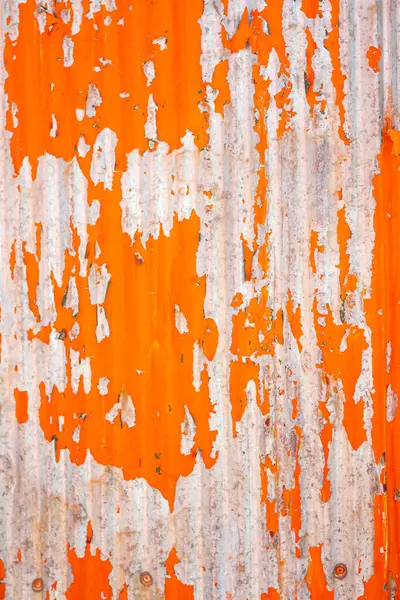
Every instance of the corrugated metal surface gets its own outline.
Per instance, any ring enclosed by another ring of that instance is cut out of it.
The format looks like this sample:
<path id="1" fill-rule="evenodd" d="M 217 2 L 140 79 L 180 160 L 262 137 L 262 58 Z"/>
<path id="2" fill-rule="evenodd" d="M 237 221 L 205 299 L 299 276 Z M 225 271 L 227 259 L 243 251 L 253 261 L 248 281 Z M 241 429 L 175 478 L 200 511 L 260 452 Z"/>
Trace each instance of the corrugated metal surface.
<path id="1" fill-rule="evenodd" d="M 399 555 L 400 446 L 398 400 L 400 388 L 400 137 L 398 113 L 400 0 L 43 0 L 3 0 L 1 6 L 1 213 L 0 598 L 224 600 L 375 600 L 400 598 Z"/>

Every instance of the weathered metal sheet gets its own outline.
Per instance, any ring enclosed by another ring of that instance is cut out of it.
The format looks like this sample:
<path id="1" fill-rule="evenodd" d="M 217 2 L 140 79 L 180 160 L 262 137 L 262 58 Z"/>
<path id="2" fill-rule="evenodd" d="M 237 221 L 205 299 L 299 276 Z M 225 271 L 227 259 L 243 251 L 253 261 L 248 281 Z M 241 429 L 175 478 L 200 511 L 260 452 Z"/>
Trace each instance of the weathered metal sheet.
<path id="1" fill-rule="evenodd" d="M 398 112 L 400 0 L 154 0 L 5 0 L 1 1 L 1 227 L 0 598 L 218 600 L 375 600 L 400 598 L 399 555 L 400 446 L 398 399 L 400 388 L 400 128 Z"/>

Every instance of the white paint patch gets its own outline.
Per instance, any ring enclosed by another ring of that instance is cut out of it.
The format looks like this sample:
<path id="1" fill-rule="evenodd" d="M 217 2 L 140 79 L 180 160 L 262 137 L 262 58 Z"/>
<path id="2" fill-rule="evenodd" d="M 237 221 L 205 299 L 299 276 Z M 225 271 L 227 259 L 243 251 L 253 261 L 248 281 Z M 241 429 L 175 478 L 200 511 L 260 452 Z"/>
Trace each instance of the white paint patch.
<path id="1" fill-rule="evenodd" d="M 205 363 L 205 359 L 203 351 L 198 342 L 195 342 L 193 349 L 193 385 L 196 391 L 200 391 L 201 381 L 201 373 L 204 367 Z"/>
<path id="2" fill-rule="evenodd" d="M 92 305 L 104 303 L 108 287 L 111 280 L 111 276 L 108 272 L 106 264 L 100 266 L 93 262 L 90 267 L 89 272 L 88 280 L 89 286 L 90 300 Z"/>
<path id="3" fill-rule="evenodd" d="M 72 313 L 73 317 L 76 317 L 79 311 L 79 296 L 75 276 L 71 276 L 68 285 L 63 302 L 64 306 L 68 309 L 72 309 Z"/>
<path id="4" fill-rule="evenodd" d="M 145 75 L 147 79 L 147 86 L 150 86 L 153 81 L 155 77 L 155 70 L 153 61 L 148 61 L 143 63 L 143 70 Z"/>
<path id="5" fill-rule="evenodd" d="M 60 17 L 65 24 L 69 23 L 69 22 L 71 19 L 71 11 L 68 9 L 62 9 L 60 12 Z"/>
<path id="6" fill-rule="evenodd" d="M 78 425 L 73 432 L 72 439 L 75 443 L 79 443 L 80 439 L 81 427 L 82 426 Z"/>
<path id="7" fill-rule="evenodd" d="M 88 145 L 85 141 L 84 135 L 82 134 L 79 139 L 77 148 L 78 150 L 78 155 L 83 158 L 86 156 L 90 149 L 90 145 Z"/>
<path id="8" fill-rule="evenodd" d="M 101 206 L 99 200 L 95 199 L 94 199 L 90 205 L 88 209 L 88 221 L 89 225 L 94 226 L 96 223 L 100 215 L 100 210 Z M 97 255 L 96 258 L 98 258 Z"/>
<path id="9" fill-rule="evenodd" d="M 136 423 L 136 412 L 134 404 L 132 398 L 127 394 L 125 390 L 122 390 L 119 397 L 120 406 L 121 414 L 121 422 L 126 425 L 130 428 L 134 427 Z"/>
<path id="10" fill-rule="evenodd" d="M 88 90 L 86 101 L 86 113 L 89 118 L 95 117 L 96 113 L 96 108 L 102 104 L 102 98 L 98 89 L 96 85 L 90 82 Z"/>
<path id="11" fill-rule="evenodd" d="M 55 138 L 57 135 L 57 129 L 58 127 L 56 118 L 54 114 L 53 113 L 51 117 L 52 121 L 52 124 L 50 132 L 50 137 Z"/>
<path id="12" fill-rule="evenodd" d="M 68 332 L 70 340 L 72 341 L 77 338 L 80 332 L 80 327 L 78 323 L 79 322 L 75 322 L 71 329 Z"/>
<path id="13" fill-rule="evenodd" d="M 153 141 L 157 141 L 157 133 L 156 114 L 158 109 L 157 105 L 154 100 L 153 93 L 149 95 L 147 111 L 148 110 L 147 120 L 145 126 L 145 136 L 148 140 Z"/>
<path id="14" fill-rule="evenodd" d="M 98 380 L 98 384 L 97 386 L 99 390 L 100 395 L 107 395 L 108 393 L 108 386 L 110 381 L 109 380 L 107 377 L 102 377 Z"/>
<path id="15" fill-rule="evenodd" d="M 12 102 L 11 105 L 11 111 L 13 126 L 15 130 L 18 127 L 19 123 L 18 117 L 17 116 L 18 112 L 18 108 L 15 102 Z"/>
<path id="16" fill-rule="evenodd" d="M 185 416 L 184 420 L 181 425 L 181 453 L 184 455 L 190 455 L 191 452 L 194 445 L 194 440 L 196 432 L 196 426 L 193 417 L 187 407 L 185 405 Z"/>
<path id="17" fill-rule="evenodd" d="M 160 37 L 154 40 L 153 39 L 153 44 L 156 45 L 158 45 L 160 47 L 161 51 L 165 50 L 167 47 L 167 38 L 165 37 Z"/>
<path id="18" fill-rule="evenodd" d="M 108 128 L 104 128 L 98 135 L 94 146 L 90 171 L 91 178 L 94 184 L 103 183 L 105 189 L 112 190 L 112 185 L 115 166 L 115 150 L 117 142 L 117 137 L 115 133 Z"/>
<path id="19" fill-rule="evenodd" d="M 110 330 L 109 325 L 104 308 L 103 306 L 97 305 L 97 317 L 96 334 L 97 342 L 99 343 L 105 338 L 110 337 Z"/>
<path id="20" fill-rule="evenodd" d="M 106 415 L 105 419 L 111 423 L 114 423 L 115 419 L 116 419 L 120 412 L 121 407 L 121 403 L 117 401 Z"/>
<path id="21" fill-rule="evenodd" d="M 175 304 L 175 325 L 180 334 L 184 334 L 189 332 L 187 320 L 185 316 L 182 312 L 177 304 Z"/>
<path id="22" fill-rule="evenodd" d="M 132 400 L 130 396 L 124 391 L 119 395 L 119 401 L 113 405 L 113 406 L 107 414 L 106 418 L 110 423 L 114 423 L 115 420 L 118 416 L 120 419 L 122 424 L 126 424 L 130 428 L 134 427 L 136 422 L 136 413 L 134 405 Z"/>
<path id="23" fill-rule="evenodd" d="M 74 44 L 73 40 L 69 37 L 68 36 L 64 36 L 62 45 L 64 57 L 64 67 L 69 67 L 73 65 L 74 59 L 73 52 L 74 54 Z"/>
<path id="24" fill-rule="evenodd" d="M 80 382 L 81 377 L 83 381 L 83 389 L 86 394 L 90 392 L 91 388 L 91 375 L 90 358 L 80 358 L 80 353 L 70 348 L 71 379 L 71 387 L 74 394 L 78 393 Z"/>
<path id="25" fill-rule="evenodd" d="M 393 421 L 396 415 L 397 410 L 398 406 L 398 397 L 396 393 L 395 393 L 392 388 L 390 384 L 387 389 L 386 398 L 386 413 L 387 421 L 389 422 Z"/>

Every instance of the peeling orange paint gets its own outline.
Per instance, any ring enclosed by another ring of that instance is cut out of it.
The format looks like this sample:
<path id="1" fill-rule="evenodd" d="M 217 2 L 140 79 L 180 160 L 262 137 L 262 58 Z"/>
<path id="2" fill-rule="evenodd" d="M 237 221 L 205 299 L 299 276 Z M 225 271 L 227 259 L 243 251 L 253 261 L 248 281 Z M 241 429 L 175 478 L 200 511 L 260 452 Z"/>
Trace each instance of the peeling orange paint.
<path id="1" fill-rule="evenodd" d="M 400 509 L 397 490 L 400 490 L 400 474 L 398 464 L 400 453 L 400 442 L 397 433 L 399 418 L 397 409 L 389 420 L 387 410 L 387 401 L 390 390 L 398 397 L 400 390 L 400 369 L 399 356 L 400 348 L 397 333 L 400 314 L 400 280 L 398 276 L 400 272 L 400 212 L 397 200 L 397 195 L 400 184 L 400 159 L 396 144 L 399 133 L 387 126 L 383 130 L 382 148 L 378 158 L 379 172 L 374 178 L 374 193 L 376 204 L 374 217 L 375 245 L 372 267 L 372 294 L 364 300 L 367 321 L 371 329 L 372 355 L 372 370 L 374 383 L 372 429 L 373 445 L 376 461 L 385 460 L 384 478 L 387 495 L 387 506 L 384 512 L 381 508 L 380 516 L 387 512 L 388 547 L 387 552 L 387 562 L 388 578 L 393 580 L 398 590 L 400 582 L 400 535 L 397 524 L 400 516 Z M 375 530 L 378 537 L 380 524 L 376 522 Z M 375 521 L 379 516 L 375 513 Z"/>
<path id="2" fill-rule="evenodd" d="M 107 265 L 111 278 L 104 304 L 111 334 L 98 343 L 96 339 L 96 307 L 91 304 L 86 279 L 77 278 L 81 310 L 75 320 L 72 310 L 61 305 L 76 258 L 67 254 L 62 288 L 55 289 L 58 318 L 54 326 L 57 331 L 69 332 L 76 319 L 82 332 L 75 340 L 65 339 L 67 354 L 78 352 L 81 358 L 91 358 L 92 390 L 86 393 L 80 383 L 76 394 L 71 387 L 71 363 L 68 359 L 67 369 L 69 382 L 65 391 L 53 389 L 50 398 L 46 397 L 43 386 L 40 413 L 40 422 L 47 440 L 54 440 L 57 458 L 63 448 L 68 448 L 72 462 L 83 464 L 88 450 L 101 463 L 122 467 L 126 479 L 144 477 L 173 504 L 176 482 L 181 475 L 188 475 L 194 467 L 197 451 L 201 452 L 206 465 L 213 465 L 211 454 L 215 433 L 209 429 L 209 419 L 212 409 L 208 395 L 207 367 L 201 372 L 201 390 L 196 391 L 193 384 L 193 352 L 196 344 L 200 346 L 209 360 L 214 356 L 218 339 L 215 323 L 203 317 L 205 279 L 196 274 L 196 251 L 198 243 L 199 221 L 195 213 L 187 220 L 175 223 L 169 238 L 161 232 L 158 239 L 149 239 L 144 247 L 138 235 L 132 246 L 129 235 L 123 234 L 115 221 L 119 214 L 107 192 L 96 195 L 103 196 L 104 215 L 98 222 L 98 233 L 102 248 L 101 263 Z M 129 396 L 136 410 L 136 425 L 130 428 L 120 417 L 111 422 L 105 418 L 124 392 Z M 183 456 L 180 450 L 180 430 L 185 414 L 185 404 L 192 415 L 196 425 L 195 444 L 191 455 Z M 189 324 L 189 333 L 182 334 L 175 327 L 174 305 L 179 305 Z M 112 221 L 119 235 L 109 239 L 101 234 L 106 222 L 110 228 Z M 107 396 L 101 396 L 97 383 L 102 377 L 109 380 Z M 73 441 L 73 432 L 79 425 L 81 429 L 80 443 Z M 121 321 L 120 314 L 130 310 L 130 322 Z M 131 264 L 131 276 L 127 279 L 124 264 Z M 61 415 L 65 418 L 62 432 L 58 427 L 58 420 Z M 179 278 L 174 278 L 173 273 L 179 273 Z M 110 365 L 109 356 L 115 357 Z M 169 368 L 164 370 L 167 359 Z M 135 255 L 141 258 L 133 261 Z"/>
<path id="3" fill-rule="evenodd" d="M 193 586 L 183 584 L 177 577 L 175 573 L 175 567 L 179 562 L 175 548 L 172 548 L 166 563 L 166 567 L 167 575 L 165 581 L 165 600 L 175 600 L 179 598 L 181 600 L 194 600 L 194 595 Z"/>
<path id="4" fill-rule="evenodd" d="M 198 22 L 202 12 L 202 0 L 194 0 L 185 8 L 176 0 L 132 4 L 127 0 L 122 0 L 112 14 L 111 23 L 106 22 L 107 12 L 104 6 L 90 18 L 83 18 L 79 31 L 72 35 L 73 19 L 66 23 L 60 17 L 61 7 L 57 7 L 54 14 L 41 8 L 32 0 L 19 5 L 19 32 L 17 45 L 6 35 L 5 60 L 8 76 L 5 86 L 10 101 L 18 106 L 18 126 L 14 129 L 9 111 L 7 127 L 14 132 L 11 142 L 12 156 L 18 173 L 24 157 L 28 155 L 35 175 L 38 158 L 47 152 L 71 160 L 75 153 L 79 138 L 82 134 L 88 144 L 93 144 L 99 128 L 108 127 L 116 132 L 119 142 L 117 168 L 121 166 L 125 154 L 135 148 L 145 151 L 149 145 L 144 133 L 149 96 L 152 92 L 157 107 L 157 127 L 159 139 L 168 143 L 171 150 L 179 147 L 187 129 L 193 131 L 199 149 L 207 143 L 207 116 L 199 111 L 198 104 L 205 96 L 199 59 L 201 50 L 201 30 Z M 78 120 L 76 111 L 85 109 L 90 86 L 96 86 L 102 99 L 93 116 L 86 114 L 82 121 Z M 63 41 L 65 36 L 73 38 L 75 60 L 67 69 L 63 64 Z M 150 59 L 154 62 L 156 77 L 148 87 L 142 64 Z M 167 40 L 168 52 L 163 51 L 153 42 L 164 35 Z M 185 76 L 170 84 L 170 75 L 178 67 Z M 52 113 L 58 122 L 57 136 L 50 136 Z M 37 13 L 45 19 L 45 31 L 40 34 Z M 84 0 L 84 13 L 89 10 L 89 2 Z M 70 11 L 74 4 L 69 0 L 66 5 Z"/>
<path id="5" fill-rule="evenodd" d="M 311 230 L 310 243 L 310 263 L 312 270 L 312 271 L 315 275 L 317 272 L 315 257 L 315 252 L 317 251 L 321 253 L 324 251 L 324 246 L 319 244 L 319 236 L 317 231 Z"/>
<path id="6" fill-rule="evenodd" d="M 4 582 L 4 580 L 6 576 L 5 568 L 4 567 L 4 563 L 2 559 L 0 559 L 0 600 L 5 600 L 6 596 L 6 585 Z"/>
<path id="7" fill-rule="evenodd" d="M 371 69 L 375 72 L 379 72 L 379 65 L 381 57 L 381 49 L 378 47 L 370 46 L 368 49 L 366 56 L 367 56 L 368 63 Z"/>
<path id="8" fill-rule="evenodd" d="M 306 16 L 306 17 L 311 19 L 315 19 L 321 14 L 320 5 L 320 0 L 303 0 L 302 3 L 302 10 Z"/>
<path id="9" fill-rule="evenodd" d="M 329 600 L 334 598 L 334 591 L 328 590 L 322 559 L 322 549 L 321 545 L 316 547 L 310 547 L 309 550 L 310 559 L 306 579 L 311 597 L 320 600 Z"/>
<path id="10" fill-rule="evenodd" d="M 85 553 L 83 557 L 78 557 L 74 549 L 68 548 L 68 560 L 71 566 L 73 577 L 73 581 L 66 592 L 66 596 L 67 600 L 80 600 L 84 597 L 93 598 L 104 598 L 108 600 L 112 598 L 112 590 L 109 581 L 109 576 L 112 570 L 111 561 L 102 558 L 98 548 L 93 555 L 91 549 L 91 537 L 92 539 L 91 525 L 89 524 L 88 528 L 86 548 Z"/>
<path id="11" fill-rule="evenodd" d="M 349 146 L 350 142 L 345 133 L 345 114 L 344 99 L 345 101 L 344 85 L 346 78 L 342 71 L 340 53 L 340 35 L 339 30 L 340 8 L 340 0 L 332 0 L 331 5 L 331 28 L 325 40 L 325 46 L 329 53 L 331 58 L 332 68 L 332 74 L 331 78 L 332 84 L 335 90 L 336 98 L 336 103 L 339 115 L 339 126 L 338 130 L 340 138 L 345 144 Z"/>
<path id="12" fill-rule="evenodd" d="M 5 189 L 2 238 L 1 377 L 7 397 L 0 407 L 0 426 L 18 424 L 18 444 L 39 426 L 33 447 L 47 467 L 30 478 L 37 515 L 20 518 L 20 497 L 11 510 L 22 520 L 10 542 L 12 565 L 0 561 L 0 598 L 25 596 L 18 574 L 44 544 L 43 532 L 58 526 L 57 502 L 61 502 L 66 520 L 63 561 L 67 556 L 72 577 L 63 590 L 61 573 L 49 580 L 46 597 L 127 599 L 133 594 L 191 600 L 216 594 L 229 600 L 298 598 L 308 590 L 311 600 L 332 599 L 342 591 L 328 573 L 327 551 L 342 544 L 357 555 L 344 583 L 356 598 L 394 600 L 400 592 L 400 516 L 399 421 L 400 367 L 398 334 L 400 310 L 400 134 L 388 116 L 378 157 L 375 126 L 398 100 L 391 70 L 375 75 L 392 60 L 384 46 L 368 46 L 385 13 L 372 2 L 367 19 L 359 2 L 349 27 L 340 0 L 303 0 L 293 7 L 281 0 L 253 3 L 153 0 L 147 2 L 70 0 L 58 3 L 28 1 L 4 9 L 5 153 L 0 157 Z M 337 460 L 345 453 L 355 479 L 348 483 L 353 509 L 344 498 L 343 511 L 365 535 L 365 550 L 357 539 L 343 542 L 335 485 L 342 476 Z M 13 457 L 13 433 L 0 456 L 0 473 L 5 482 L 5 505 L 14 495 L 15 463 L 23 474 L 34 461 L 26 446 Z M 130 568 L 123 567 L 108 527 L 127 536 Z M 254 566 L 270 559 L 266 581 L 254 583 Z M 89 522 L 84 555 L 73 545 Z M 212 547 L 220 513 L 225 518 L 217 551 Z M 61 498 L 59 481 L 49 483 L 44 477 L 66 477 L 66 499 Z M 145 552 L 157 563 L 149 575 L 140 563 Z M 112 135 L 116 148 L 98 147 L 101 133 Z M 100 476 L 102 493 L 88 498 L 95 477 Z M 94 546 L 92 524 L 103 535 L 101 549 Z M 315 496 L 303 505 L 305 485 L 314 486 Z M 131 526 L 131 506 L 140 511 L 140 525 Z M 58 178 L 46 171 L 53 158 Z M 368 486 L 355 499 L 355 485 Z M 178 538 L 171 549 L 171 523 Z"/>
<path id="13" fill-rule="evenodd" d="M 357 383 L 361 370 L 362 353 L 367 347 L 364 332 L 356 326 L 335 323 L 331 309 L 327 306 L 322 313 L 318 309 L 316 300 L 314 300 L 314 321 L 318 343 L 322 354 L 322 361 L 320 365 L 324 372 L 333 376 L 336 381 L 340 380 L 345 398 L 343 423 L 352 447 L 356 450 L 366 439 L 366 431 L 364 425 L 364 403 L 362 399 L 356 401 L 354 397 Z M 326 322 L 322 326 L 321 321 Z M 346 347 L 341 348 L 342 344 Z"/>
<path id="14" fill-rule="evenodd" d="M 14 395 L 16 406 L 15 410 L 17 422 L 20 424 L 26 423 L 28 420 L 28 392 L 15 389 L 14 391 Z"/>

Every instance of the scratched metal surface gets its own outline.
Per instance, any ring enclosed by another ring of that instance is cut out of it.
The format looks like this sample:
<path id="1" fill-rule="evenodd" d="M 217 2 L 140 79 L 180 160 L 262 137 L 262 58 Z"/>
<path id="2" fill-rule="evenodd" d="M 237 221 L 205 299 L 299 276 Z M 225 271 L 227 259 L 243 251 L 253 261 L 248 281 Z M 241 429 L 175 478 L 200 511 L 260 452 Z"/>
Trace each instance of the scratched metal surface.
<path id="1" fill-rule="evenodd" d="M 0 534 L 0 599 L 21 599 L 315 600 L 400 599 L 399 560 L 400 438 L 399 434 L 400 212 L 400 126 L 398 117 L 400 0 L 42 0 L 1 0 L 1 193 Z"/>

